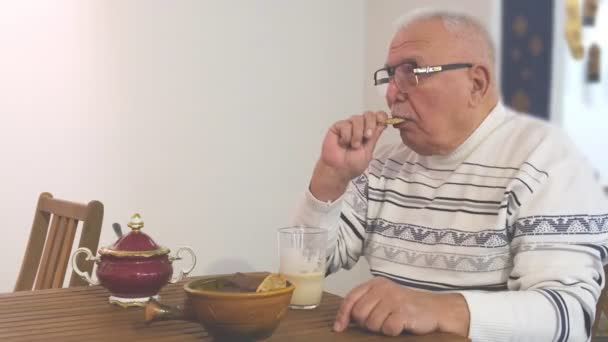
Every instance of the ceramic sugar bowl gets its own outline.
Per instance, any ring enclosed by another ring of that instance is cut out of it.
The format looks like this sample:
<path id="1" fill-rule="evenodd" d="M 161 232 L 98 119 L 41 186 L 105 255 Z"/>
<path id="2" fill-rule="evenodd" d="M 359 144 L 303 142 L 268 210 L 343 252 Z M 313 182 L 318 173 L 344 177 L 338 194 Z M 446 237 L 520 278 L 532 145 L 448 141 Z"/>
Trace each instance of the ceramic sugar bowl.
<path id="1" fill-rule="evenodd" d="M 116 304 L 124 307 L 131 306 L 144 306 L 151 297 L 157 299 L 159 290 L 169 283 L 174 283 L 180 280 L 194 269 L 196 262 L 196 256 L 190 247 L 179 248 L 174 256 L 169 256 L 170 250 L 165 247 L 157 245 L 149 236 L 141 231 L 144 224 L 139 214 L 134 214 L 128 224 L 132 231 L 122 236 L 112 246 L 101 248 L 98 252 L 99 256 L 95 257 L 90 249 L 84 248 L 79 248 L 72 254 L 72 267 L 77 274 L 91 285 L 100 285 L 106 288 L 111 294 L 109 298 L 110 303 Z M 97 265 L 96 273 L 98 281 L 94 281 L 89 274 L 78 269 L 76 259 L 81 252 L 87 255 L 86 260 L 93 260 Z M 172 279 L 173 271 L 172 262 L 182 258 L 181 252 L 189 253 L 193 264 L 188 269 L 180 271 L 176 278 Z"/>

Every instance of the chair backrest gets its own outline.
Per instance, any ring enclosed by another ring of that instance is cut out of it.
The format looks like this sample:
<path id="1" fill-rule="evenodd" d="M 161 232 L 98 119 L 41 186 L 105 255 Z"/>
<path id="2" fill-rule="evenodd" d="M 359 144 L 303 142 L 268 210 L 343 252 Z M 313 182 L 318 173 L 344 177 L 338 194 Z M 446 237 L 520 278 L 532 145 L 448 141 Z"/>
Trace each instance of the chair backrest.
<path id="1" fill-rule="evenodd" d="M 602 314 L 606 317 L 608 317 L 608 286 L 605 285 L 600 295 L 596 308 L 596 315 L 592 331 L 593 338 L 598 336 L 600 320 L 605 323 L 607 319 L 601 320 Z M 608 265 L 604 265 L 604 277 L 608 276 Z M 605 186 L 603 189 L 606 195 L 608 196 L 608 186 Z M 602 328 L 605 332 L 606 327 Z"/>
<path id="2" fill-rule="evenodd" d="M 602 312 L 608 318 L 608 286 L 605 285 L 601 292 L 596 308 L 595 320 L 593 325 L 592 334 L 593 337 L 597 337 L 598 335 L 600 320 L 601 322 Z M 608 273 L 608 265 L 604 265 L 604 278 Z M 605 332 L 606 327 L 602 328 Z M 604 319 L 603 322 L 607 322 Z"/>
<path id="3" fill-rule="evenodd" d="M 79 247 L 87 247 L 95 253 L 98 247 L 103 217 L 103 204 L 98 201 L 92 201 L 87 204 L 76 203 L 54 198 L 50 193 L 42 193 L 39 198 L 25 254 L 15 287 L 14 291 L 35 290 L 53 288 L 59 288 L 63 286 L 65 275 L 70 257 L 78 223 L 83 222 Z M 78 260 L 78 265 L 81 270 L 91 272 L 93 267 L 93 261 Z M 88 284 L 73 272 L 69 283 L 70 287 Z"/>

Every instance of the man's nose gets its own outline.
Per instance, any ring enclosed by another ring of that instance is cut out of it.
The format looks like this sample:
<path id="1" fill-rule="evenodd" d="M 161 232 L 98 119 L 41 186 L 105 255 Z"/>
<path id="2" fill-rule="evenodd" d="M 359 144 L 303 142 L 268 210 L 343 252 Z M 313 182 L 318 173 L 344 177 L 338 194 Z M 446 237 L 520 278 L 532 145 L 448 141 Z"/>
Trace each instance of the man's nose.
<path id="1" fill-rule="evenodd" d="M 386 95 L 386 99 L 388 104 L 391 105 L 395 102 L 401 102 L 406 100 L 408 95 L 407 94 L 407 93 L 402 91 L 398 89 L 393 79 L 392 81 L 392 78 L 388 84 Z"/>

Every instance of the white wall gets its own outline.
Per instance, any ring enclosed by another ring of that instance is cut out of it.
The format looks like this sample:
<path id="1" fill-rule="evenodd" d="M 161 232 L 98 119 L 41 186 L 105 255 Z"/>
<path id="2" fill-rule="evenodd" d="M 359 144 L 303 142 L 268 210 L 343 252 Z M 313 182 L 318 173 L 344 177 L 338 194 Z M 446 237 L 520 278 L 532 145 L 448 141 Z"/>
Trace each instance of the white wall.
<path id="1" fill-rule="evenodd" d="M 174 249 L 185 244 L 193 247 L 199 256 L 196 274 L 277 269 L 275 229 L 285 225 L 299 194 L 306 186 L 326 128 L 334 121 L 363 109 L 362 91 L 364 62 L 364 2 L 348 0 L 264 1 L 159 1 L 88 1 L 66 0 L 52 2 L 23 0 L 0 2 L 0 146 L 1 166 L 0 229 L 3 244 L 0 261 L 0 292 L 11 291 L 23 256 L 37 197 L 42 190 L 52 192 L 55 196 L 79 201 L 100 200 L 106 205 L 101 245 L 113 243 L 112 222 L 126 223 L 133 212 L 141 213 L 146 224 L 144 230 L 158 242 Z"/>
<path id="2" fill-rule="evenodd" d="M 200 258 L 195 274 L 277 269 L 275 228 L 285 225 L 299 193 L 305 188 L 327 126 L 336 120 L 369 109 L 386 109 L 384 102 L 370 84 L 373 71 L 383 64 L 394 21 L 400 14 L 422 5 L 469 11 L 487 25 L 496 38 L 500 28 L 499 1 L 391 0 L 213 1 L 90 1 L 64 0 L 52 2 L 23 0 L 0 3 L 0 155 L 3 159 L 0 178 L 4 196 L 0 197 L 0 232 L 5 239 L 0 261 L 0 292 L 11 291 L 23 256 L 37 197 L 42 190 L 76 201 L 101 200 L 106 207 L 101 245 L 113 243 L 112 221 L 125 225 L 132 213 L 140 211 L 146 224 L 145 231 L 162 244 L 174 249 L 185 244 L 193 247 Z M 326 289 L 342 294 L 370 276 L 364 261 L 353 270 L 330 277 Z M 388 133 L 386 140 L 398 138 Z"/>

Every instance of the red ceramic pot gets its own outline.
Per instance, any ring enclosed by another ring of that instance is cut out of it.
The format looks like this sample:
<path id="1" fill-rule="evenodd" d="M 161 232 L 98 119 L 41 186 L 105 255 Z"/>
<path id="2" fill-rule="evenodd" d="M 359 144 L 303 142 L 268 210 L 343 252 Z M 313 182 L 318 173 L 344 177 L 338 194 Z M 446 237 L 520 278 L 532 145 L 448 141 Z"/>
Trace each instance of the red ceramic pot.
<path id="1" fill-rule="evenodd" d="M 109 302 L 123 306 L 144 306 L 151 297 L 158 298 L 158 293 L 163 286 L 180 280 L 194 269 L 196 262 L 196 257 L 192 249 L 185 247 L 178 249 L 175 257 L 169 255 L 170 249 L 157 245 L 148 235 L 142 232 L 143 222 L 138 214 L 134 214 L 128 225 L 132 231 L 121 237 L 110 247 L 101 248 L 98 253 L 100 257 L 94 257 L 92 252 L 86 248 L 80 248 L 75 251 L 72 257 L 72 266 L 75 272 L 90 284 L 104 286 L 111 294 Z M 88 273 L 80 271 L 75 260 L 80 253 L 86 253 L 87 259 L 97 262 L 97 282 L 92 280 Z M 182 250 L 191 255 L 192 265 L 186 270 L 182 270 L 175 279 L 171 279 L 173 272 L 172 261 L 181 259 Z"/>

